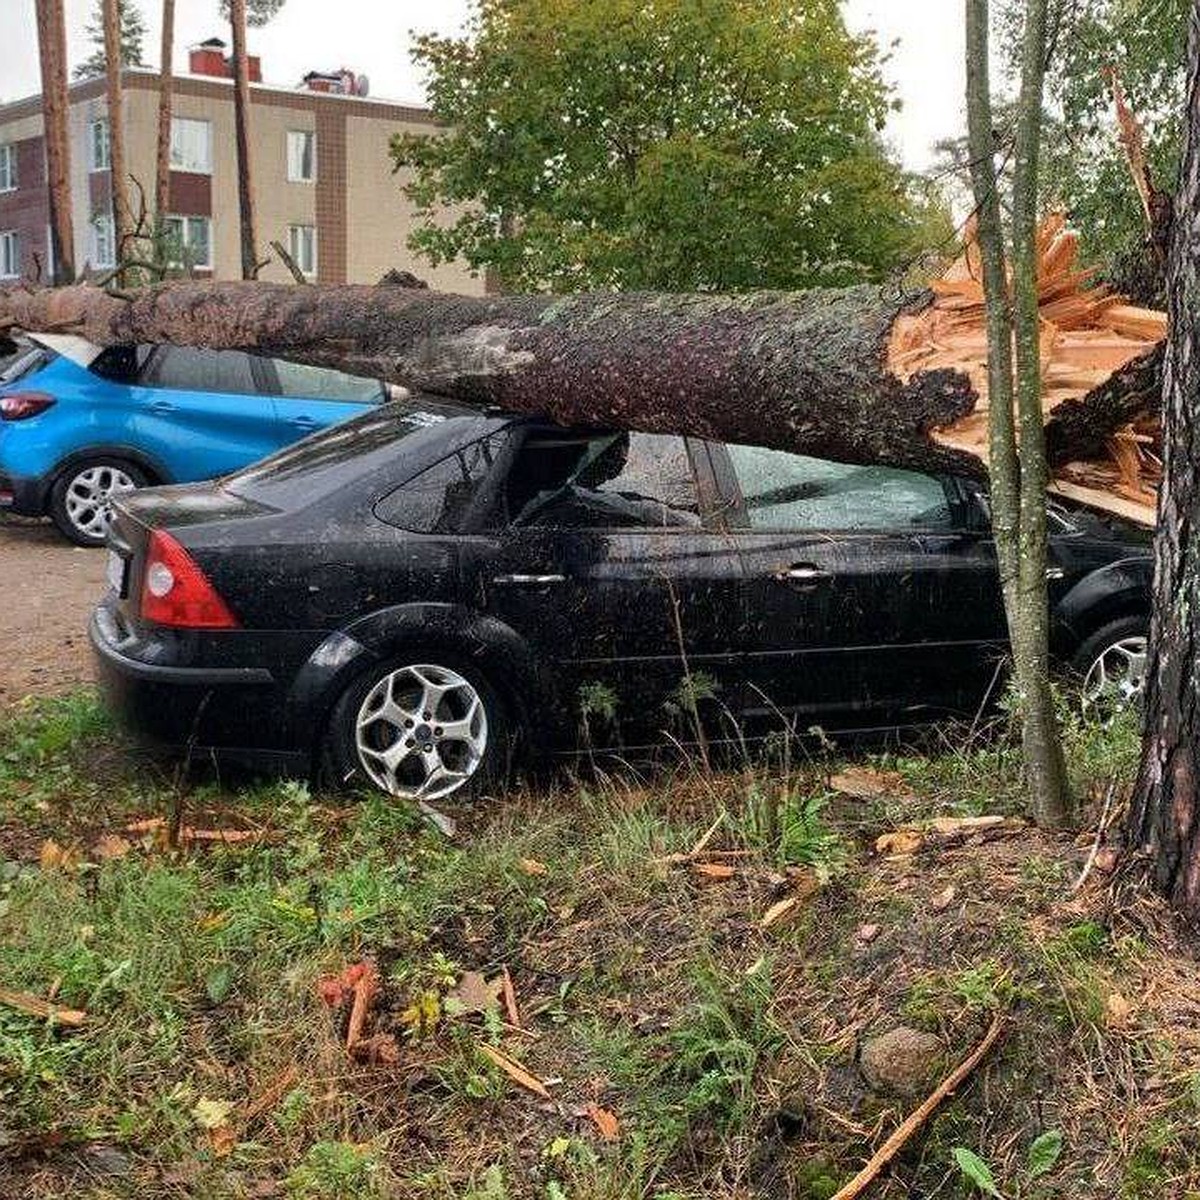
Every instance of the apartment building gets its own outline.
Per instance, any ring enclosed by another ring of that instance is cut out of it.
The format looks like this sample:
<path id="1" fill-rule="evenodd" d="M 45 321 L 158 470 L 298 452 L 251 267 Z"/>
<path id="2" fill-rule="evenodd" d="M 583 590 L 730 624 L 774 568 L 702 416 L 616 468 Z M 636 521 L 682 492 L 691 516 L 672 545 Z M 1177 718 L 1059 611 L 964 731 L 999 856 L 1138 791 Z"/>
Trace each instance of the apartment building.
<path id="1" fill-rule="evenodd" d="M 431 267 L 406 248 L 416 213 L 401 191 L 405 173 L 394 174 L 388 149 L 391 136 L 400 131 L 425 132 L 437 126 L 427 109 L 368 98 L 363 83 L 346 70 L 330 74 L 312 73 L 295 89 L 251 83 L 250 129 L 257 238 L 267 258 L 271 240 L 280 241 L 313 281 L 375 283 L 388 269 L 410 270 L 438 290 L 480 294 L 485 281 L 457 263 Z M 199 277 L 240 278 L 240 249 L 233 89 L 223 45 L 215 39 L 190 50 L 190 73 L 174 78 L 169 227 L 185 261 Z M 0 279 L 46 277 L 50 242 L 41 97 L 36 96 L 0 106 Z M 103 77 L 75 83 L 70 90 L 71 194 L 76 265 L 101 270 L 115 263 L 108 118 Z M 123 72 L 127 171 L 153 200 L 160 77 L 156 72 L 129 68 Z M 274 260 L 261 271 L 262 279 L 290 280 L 290 273 Z M 252 80 L 261 75 L 256 59 L 251 64 Z M 130 197 L 137 211 L 137 188 Z"/>

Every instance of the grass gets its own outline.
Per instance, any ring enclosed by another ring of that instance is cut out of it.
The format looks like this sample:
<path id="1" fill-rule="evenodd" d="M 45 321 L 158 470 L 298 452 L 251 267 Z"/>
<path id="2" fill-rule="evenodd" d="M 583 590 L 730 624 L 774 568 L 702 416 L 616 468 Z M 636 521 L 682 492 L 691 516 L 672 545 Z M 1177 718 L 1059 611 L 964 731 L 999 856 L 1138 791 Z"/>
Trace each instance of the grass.
<path id="1" fill-rule="evenodd" d="M 936 814 L 1018 810 L 1020 759 L 1004 732 L 921 756 L 879 755 L 872 764 L 902 774 L 906 788 L 856 801 L 830 791 L 831 760 L 661 775 L 641 784 L 598 776 L 455 811 L 460 833 L 450 842 L 406 806 L 384 799 L 311 796 L 301 784 L 184 781 L 127 751 L 90 694 L 81 693 L 8 712 L 0 732 L 0 983 L 88 1011 L 87 1025 L 73 1032 L 0 1006 L 0 1196 L 401 1197 L 566 1200 L 754 1195 L 830 1197 L 913 1104 L 869 1090 L 855 1064 L 860 1040 L 904 1022 L 938 1034 L 951 1061 L 964 1056 L 996 1011 L 1008 1022 L 1004 1043 L 875 1186 L 877 1197 L 977 1195 L 961 1164 L 980 1160 L 1005 1196 L 1183 1196 L 1200 1189 L 1200 1046 L 1194 1036 L 1198 986 L 1189 944 L 1155 903 L 1096 872 L 1072 893 L 1090 841 L 1021 830 L 987 841 L 923 845 L 914 856 L 875 854 L 877 835 Z M 379 965 L 383 987 L 373 1028 L 396 1037 L 400 1058 L 389 1065 L 354 1062 L 342 1045 L 345 1018 L 320 1002 L 317 981 L 367 957 Z M 1123 723 L 1099 730 L 1078 722 L 1067 726 L 1072 769 L 1090 821 L 1129 780 L 1136 740 Z M 193 825 L 263 830 L 259 841 L 168 850 L 158 834 L 126 829 L 177 802 Z M 451 997 L 469 971 L 491 979 L 509 971 L 524 1025 L 456 1010 Z M 516 1087 L 481 1048 L 494 1046 L 549 1084 L 549 1103 Z M 731 877 L 707 877 L 677 859 L 708 833 Z M 761 916 L 806 879 L 820 884 L 789 918 L 763 931 Z M 1045 1134 L 1061 1135 L 1062 1152 L 1042 1174 L 1030 1167 L 1030 1150 Z M 606 1141 L 587 1106 L 615 1114 L 620 1134 Z"/>

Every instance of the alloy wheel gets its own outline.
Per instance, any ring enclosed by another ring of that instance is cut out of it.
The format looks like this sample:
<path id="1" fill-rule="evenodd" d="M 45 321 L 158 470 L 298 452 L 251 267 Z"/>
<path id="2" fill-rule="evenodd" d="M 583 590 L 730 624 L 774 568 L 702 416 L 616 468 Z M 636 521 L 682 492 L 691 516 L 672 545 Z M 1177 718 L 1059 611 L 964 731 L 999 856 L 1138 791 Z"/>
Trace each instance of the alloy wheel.
<path id="1" fill-rule="evenodd" d="M 1119 640 L 1106 647 L 1099 653 L 1086 672 L 1082 689 L 1084 707 L 1107 716 L 1131 706 L 1139 705 L 1145 688 L 1147 641 L 1146 636 L 1130 636 Z"/>
<path id="2" fill-rule="evenodd" d="M 431 800 L 446 796 L 462 787 L 478 769 L 488 746 L 488 723 L 484 703 L 472 683 L 452 669 L 432 664 L 402 666 L 381 678 L 364 697 L 356 718 L 356 744 L 360 763 L 373 782 L 385 791 L 396 796 Z"/>
<path id="3" fill-rule="evenodd" d="M 107 535 L 111 517 L 110 501 L 113 496 L 132 491 L 136 486 L 135 481 L 120 467 L 102 465 L 84 468 L 71 479 L 64 498 L 66 512 L 73 527 L 84 537 L 101 540 Z"/>

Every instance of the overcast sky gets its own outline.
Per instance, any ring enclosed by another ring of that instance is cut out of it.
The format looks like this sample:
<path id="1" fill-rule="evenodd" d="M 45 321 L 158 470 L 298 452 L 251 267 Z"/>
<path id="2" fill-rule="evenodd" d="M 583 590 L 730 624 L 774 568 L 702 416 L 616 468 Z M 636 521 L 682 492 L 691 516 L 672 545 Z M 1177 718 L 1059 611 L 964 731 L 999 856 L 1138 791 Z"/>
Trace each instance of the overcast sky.
<path id="1" fill-rule="evenodd" d="M 469 0 L 290 0 L 267 28 L 249 32 L 250 50 L 262 56 L 265 82 L 292 87 L 307 70 L 345 67 L 369 75 L 372 93 L 389 99 L 413 101 L 422 99 L 422 80 L 409 59 L 410 30 L 452 33 L 462 28 Z M 917 170 L 929 164 L 932 144 L 940 137 L 958 132 L 963 125 L 962 0 L 845 0 L 848 20 L 854 29 L 875 29 L 884 48 L 898 38 L 886 71 L 904 105 L 889 126 L 888 135 L 908 166 Z M 6 36 L 0 67 L 0 101 L 23 97 L 39 90 L 33 0 L 0 0 L 0 29 Z M 185 70 L 187 45 L 226 31 L 218 15 L 218 0 L 176 0 L 176 70 Z M 66 0 L 70 61 L 75 64 L 89 52 L 85 29 L 95 0 Z M 148 63 L 157 63 L 159 0 L 139 0 L 150 31 L 144 50 Z"/>

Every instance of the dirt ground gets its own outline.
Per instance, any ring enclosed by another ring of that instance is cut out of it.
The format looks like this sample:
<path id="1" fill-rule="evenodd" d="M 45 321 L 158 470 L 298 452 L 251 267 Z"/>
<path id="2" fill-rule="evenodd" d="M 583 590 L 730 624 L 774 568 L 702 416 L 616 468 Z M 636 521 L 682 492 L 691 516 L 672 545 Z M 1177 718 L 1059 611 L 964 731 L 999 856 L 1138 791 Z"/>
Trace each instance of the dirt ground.
<path id="1" fill-rule="evenodd" d="M 43 694 L 63 691 L 93 678 L 87 624 L 92 608 L 103 591 L 106 559 L 104 550 L 75 547 L 63 539 L 49 523 L 0 515 L 0 711 L 30 694 Z"/>

